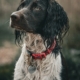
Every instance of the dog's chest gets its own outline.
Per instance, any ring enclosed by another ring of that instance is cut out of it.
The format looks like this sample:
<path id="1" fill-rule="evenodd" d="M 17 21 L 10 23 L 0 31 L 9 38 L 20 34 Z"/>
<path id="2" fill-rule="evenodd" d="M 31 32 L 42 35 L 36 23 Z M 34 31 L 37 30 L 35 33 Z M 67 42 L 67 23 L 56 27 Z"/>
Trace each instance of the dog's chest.
<path id="1" fill-rule="evenodd" d="M 47 57 L 41 60 L 37 59 L 37 60 L 31 58 L 30 54 L 29 54 L 28 50 L 34 53 L 39 53 L 37 52 L 41 53 L 41 52 L 46 50 L 44 43 L 40 35 L 37 35 L 29 34 L 27 38 L 25 38 L 26 40 L 24 43 L 22 50 L 21 56 L 20 57 L 17 63 L 16 64 L 14 76 L 14 80 L 60 80 L 61 67 L 62 67 L 61 63 L 61 59 L 60 52 L 56 57 L 54 53 L 50 53 L 50 54 L 46 56 Z"/>
<path id="2" fill-rule="evenodd" d="M 22 80 L 59 80 L 56 78 L 58 78 L 61 71 L 61 63 L 60 54 L 59 57 L 58 55 L 56 59 L 54 54 L 51 54 L 47 56 L 46 59 L 41 60 L 43 61 L 38 60 L 34 61 L 34 64 L 33 61 L 30 65 L 29 61 L 25 62 L 24 63 L 23 69 L 24 75 L 24 79 Z M 25 59 L 26 59 L 26 58 L 25 57 Z M 24 61 L 25 61 L 25 60 L 24 59 Z"/>

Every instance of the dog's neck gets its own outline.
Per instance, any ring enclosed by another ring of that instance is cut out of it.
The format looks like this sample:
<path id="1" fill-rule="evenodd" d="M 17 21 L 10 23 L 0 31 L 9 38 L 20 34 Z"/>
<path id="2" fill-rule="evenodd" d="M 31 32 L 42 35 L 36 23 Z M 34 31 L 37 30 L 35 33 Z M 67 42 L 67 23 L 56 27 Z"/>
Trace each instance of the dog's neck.
<path id="1" fill-rule="evenodd" d="M 25 37 L 26 49 L 32 52 L 33 53 L 40 53 L 46 50 L 46 48 L 44 44 L 44 42 L 40 34 L 27 33 L 27 36 Z"/>
<path id="2" fill-rule="evenodd" d="M 26 49 L 33 52 L 34 53 L 38 53 L 39 52 L 40 53 L 46 50 L 46 48 L 44 44 L 44 42 L 41 36 L 38 34 L 27 33 L 27 36 L 25 38 L 25 44 L 23 46 L 22 52 L 21 56 L 19 60 L 21 60 L 19 62 L 20 64 L 20 66 L 19 66 L 19 64 L 16 66 L 18 66 L 17 70 L 18 69 L 22 70 L 19 68 L 22 68 L 22 67 L 20 67 L 21 65 L 22 66 L 23 64 L 23 68 L 23 69 L 25 73 L 24 80 L 26 79 L 33 80 L 33 79 L 36 80 L 54 80 L 52 79 L 57 80 L 59 80 L 55 78 L 57 78 L 56 75 L 60 74 L 61 65 L 61 61 L 60 54 L 55 58 L 55 54 L 52 54 L 52 51 L 51 54 L 47 55 L 46 58 L 45 58 L 41 60 L 38 59 L 38 60 L 33 59 L 26 50 Z M 23 63 L 22 65 L 22 61 Z"/>

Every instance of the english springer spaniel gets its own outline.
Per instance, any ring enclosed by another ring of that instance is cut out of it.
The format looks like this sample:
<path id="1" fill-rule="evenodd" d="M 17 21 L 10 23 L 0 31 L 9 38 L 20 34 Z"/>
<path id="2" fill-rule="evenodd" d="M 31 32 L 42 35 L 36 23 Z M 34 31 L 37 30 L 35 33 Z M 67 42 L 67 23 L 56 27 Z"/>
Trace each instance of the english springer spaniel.
<path id="1" fill-rule="evenodd" d="M 64 34 L 65 35 L 69 28 L 69 23 L 67 15 L 63 8 L 54 0 L 21 0 L 20 4 L 16 11 L 11 14 L 10 23 L 11 27 L 15 29 L 15 36 L 16 42 L 20 45 L 22 45 L 22 51 L 21 55 L 18 60 L 15 67 L 14 78 L 14 80 L 61 80 L 60 73 L 61 75 L 62 66 L 62 62 L 60 50 L 61 50 L 61 45 Z"/>

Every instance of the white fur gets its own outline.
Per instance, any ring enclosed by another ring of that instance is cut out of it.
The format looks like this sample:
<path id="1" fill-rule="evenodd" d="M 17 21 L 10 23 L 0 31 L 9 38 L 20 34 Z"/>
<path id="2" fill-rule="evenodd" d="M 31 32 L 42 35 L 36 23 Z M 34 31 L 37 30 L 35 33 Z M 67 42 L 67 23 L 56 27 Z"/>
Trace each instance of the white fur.
<path id="1" fill-rule="evenodd" d="M 29 54 L 26 49 L 26 43 L 24 43 L 23 46 L 21 55 L 19 59 L 16 64 L 14 75 L 14 80 L 61 80 L 60 73 L 61 73 L 62 65 L 61 60 L 61 56 L 59 52 L 57 56 L 56 57 L 54 53 L 52 53 L 48 55 L 47 56 L 45 59 L 39 60 L 32 60 L 31 56 L 29 56 Z M 34 64 L 32 65 L 36 66 L 36 70 L 32 73 L 30 73 L 30 71 L 28 69 L 31 64 Z"/>

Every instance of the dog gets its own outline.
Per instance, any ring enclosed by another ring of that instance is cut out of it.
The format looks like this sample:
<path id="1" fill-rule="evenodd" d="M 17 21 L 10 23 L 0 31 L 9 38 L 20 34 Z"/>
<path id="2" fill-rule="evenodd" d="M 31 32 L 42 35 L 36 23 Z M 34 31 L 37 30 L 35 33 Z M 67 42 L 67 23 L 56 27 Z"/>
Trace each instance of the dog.
<path id="1" fill-rule="evenodd" d="M 15 37 L 16 43 L 17 43 L 22 46 L 22 52 L 16 64 L 14 74 L 14 80 L 61 80 L 62 65 L 61 50 L 61 46 L 64 35 L 66 34 L 69 28 L 69 21 L 66 13 L 63 8 L 57 1 L 53 0 L 21 0 L 20 4 L 16 11 L 11 14 L 10 21 L 10 26 L 15 29 Z"/>

